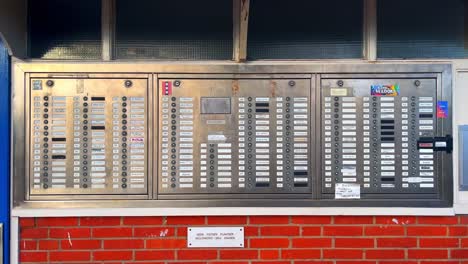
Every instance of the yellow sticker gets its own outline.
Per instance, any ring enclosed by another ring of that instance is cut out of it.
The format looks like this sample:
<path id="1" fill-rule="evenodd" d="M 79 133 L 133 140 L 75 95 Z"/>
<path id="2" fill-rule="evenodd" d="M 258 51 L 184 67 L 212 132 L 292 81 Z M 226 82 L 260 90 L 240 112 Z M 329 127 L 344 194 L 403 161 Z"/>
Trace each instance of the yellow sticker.
<path id="1" fill-rule="evenodd" d="M 330 95 L 333 96 L 347 96 L 348 94 L 348 89 L 344 88 L 332 88 L 330 91 Z"/>

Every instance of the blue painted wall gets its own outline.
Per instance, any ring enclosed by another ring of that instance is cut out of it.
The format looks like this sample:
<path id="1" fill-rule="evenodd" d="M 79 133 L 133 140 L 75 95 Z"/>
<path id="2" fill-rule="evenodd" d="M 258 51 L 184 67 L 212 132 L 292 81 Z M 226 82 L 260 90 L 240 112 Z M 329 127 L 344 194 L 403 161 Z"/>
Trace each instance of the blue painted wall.
<path id="1" fill-rule="evenodd" d="M 10 89 L 10 58 L 5 44 L 0 40 L 0 223 L 3 223 L 4 227 L 3 229 L 4 259 L 3 263 L 9 263 L 9 241 L 10 199 L 10 175 L 9 171 L 10 165 L 10 100 L 11 96 Z"/>

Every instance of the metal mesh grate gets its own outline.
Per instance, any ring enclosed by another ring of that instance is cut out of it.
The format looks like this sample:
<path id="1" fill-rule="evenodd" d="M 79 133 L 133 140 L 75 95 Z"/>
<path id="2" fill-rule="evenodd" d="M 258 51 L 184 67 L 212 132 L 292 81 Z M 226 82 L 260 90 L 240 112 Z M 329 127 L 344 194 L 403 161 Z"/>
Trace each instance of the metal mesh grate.
<path id="1" fill-rule="evenodd" d="M 414 58 L 464 58 L 468 57 L 468 45 L 466 42 L 466 30 L 465 26 L 467 21 L 465 17 L 466 1 L 456 0 L 447 0 L 442 2 L 437 0 L 415 0 L 411 1 L 399 0 L 383 0 L 378 2 L 378 58 L 395 58 L 399 59 Z"/>
<path id="2" fill-rule="evenodd" d="M 168 1 L 156 0 L 141 0 L 137 1 L 117 0 L 116 45 L 116 55 L 118 59 L 169 59 L 192 60 L 206 60 L 231 59 L 233 46 L 232 35 L 232 0 L 206 0 L 202 1 L 184 0 L 174 0 Z"/>
<path id="3" fill-rule="evenodd" d="M 33 58 L 50 59 L 100 59 L 102 50 L 101 45 L 101 1 L 91 0 L 82 0 L 78 1 L 66 0 L 43 0 L 39 1 L 29 1 L 29 23 L 30 27 L 29 34 L 30 39 L 29 43 L 30 55 Z"/>
<path id="4" fill-rule="evenodd" d="M 301 0 L 290 0 L 286 2 L 282 0 L 251 0 L 251 8 L 249 22 L 248 49 L 248 58 L 253 59 L 331 59 L 358 58 L 362 57 L 363 33 L 363 4 L 362 0 L 323 0 L 319 1 Z"/>

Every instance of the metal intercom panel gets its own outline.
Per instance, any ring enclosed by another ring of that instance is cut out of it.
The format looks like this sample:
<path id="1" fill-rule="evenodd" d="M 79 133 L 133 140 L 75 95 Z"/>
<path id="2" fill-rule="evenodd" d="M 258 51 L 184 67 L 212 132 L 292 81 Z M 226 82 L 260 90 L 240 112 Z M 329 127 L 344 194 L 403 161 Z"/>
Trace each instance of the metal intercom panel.
<path id="1" fill-rule="evenodd" d="M 439 100 L 438 81 L 436 77 L 430 77 L 422 74 L 403 78 L 394 78 L 383 76 L 343 76 L 343 78 L 325 78 L 321 79 L 322 142 L 321 146 L 322 162 L 322 194 L 326 197 L 336 196 L 336 188 L 344 185 L 357 187 L 363 198 L 376 197 L 400 197 L 405 194 L 414 198 L 429 197 L 423 194 L 438 194 L 442 181 L 441 156 L 451 151 L 451 140 L 445 137 L 441 120 L 448 118 L 447 102 Z"/>
<path id="2" fill-rule="evenodd" d="M 30 197 L 48 195 L 111 195 L 148 194 L 148 88 L 148 78 L 54 78 L 30 77 L 30 88 L 28 126 L 29 132 L 29 193 Z"/>
<path id="3" fill-rule="evenodd" d="M 159 130 L 160 152 L 159 167 L 159 194 L 270 194 L 275 195 L 288 194 L 295 196 L 302 194 L 309 197 L 312 189 L 312 172 L 310 136 L 311 118 L 310 79 L 159 79 L 159 89 L 160 123 Z M 173 195 L 169 198 L 181 199 L 185 196 Z"/>
<path id="4" fill-rule="evenodd" d="M 183 65 L 121 64 L 49 65 L 25 63 L 15 69 L 15 90 L 13 100 L 13 170 L 12 175 L 15 204 L 32 208 L 57 207 L 196 207 L 231 206 L 290 207 L 344 206 L 449 207 L 452 202 L 452 158 L 451 67 L 447 65 L 324 65 L 308 64 L 275 66 L 271 65 Z"/>

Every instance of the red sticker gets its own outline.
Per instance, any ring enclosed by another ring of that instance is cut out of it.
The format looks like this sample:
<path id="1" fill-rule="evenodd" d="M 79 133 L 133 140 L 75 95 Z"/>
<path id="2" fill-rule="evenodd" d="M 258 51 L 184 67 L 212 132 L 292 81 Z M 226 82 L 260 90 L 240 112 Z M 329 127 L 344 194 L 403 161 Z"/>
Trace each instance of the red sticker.
<path id="1" fill-rule="evenodd" d="M 162 95 L 171 95 L 172 93 L 172 83 L 169 81 L 163 81 L 162 84 L 161 88 L 162 90 Z"/>

